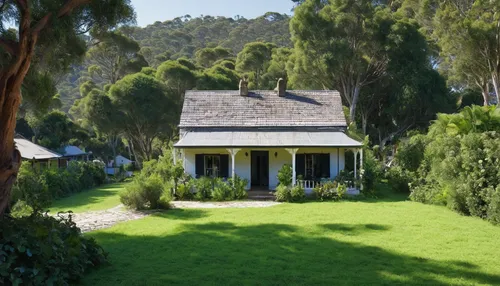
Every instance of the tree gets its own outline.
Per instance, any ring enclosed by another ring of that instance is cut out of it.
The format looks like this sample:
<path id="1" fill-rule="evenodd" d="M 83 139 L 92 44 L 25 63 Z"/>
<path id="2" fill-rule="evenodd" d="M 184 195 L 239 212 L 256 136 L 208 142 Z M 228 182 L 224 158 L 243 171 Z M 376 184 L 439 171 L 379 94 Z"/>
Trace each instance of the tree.
<path id="1" fill-rule="evenodd" d="M 362 88 L 377 80 L 384 74 L 387 63 L 387 55 L 384 50 L 387 39 L 386 34 L 392 23 L 389 9 L 381 7 L 375 7 L 372 1 L 364 0 L 357 1 L 345 0 L 324 1 L 308 0 L 296 7 L 294 16 L 291 22 L 291 30 L 294 43 L 294 47 L 297 52 L 294 70 L 300 72 L 318 75 L 312 80 L 316 88 L 326 88 L 339 90 L 345 103 L 350 107 L 350 120 L 354 121 L 356 114 L 356 110 Z M 298 86 L 301 86 L 300 80 L 303 75 L 302 73 L 294 76 L 291 81 Z"/>
<path id="2" fill-rule="evenodd" d="M 183 65 L 178 61 L 166 61 L 159 66 L 157 70 L 156 77 L 159 80 L 164 81 L 165 85 L 174 90 L 181 96 L 183 96 L 186 90 L 190 89 L 195 86 L 196 80 L 196 76 L 194 72 L 184 65 Z"/>
<path id="3" fill-rule="evenodd" d="M 121 127 L 137 149 L 143 160 L 151 160 L 153 152 L 153 141 L 160 136 L 165 136 L 173 133 L 178 123 L 178 119 L 180 99 L 176 93 L 171 91 L 161 82 L 152 77 L 142 73 L 138 73 L 124 77 L 112 86 L 109 92 L 115 111 L 120 113 L 120 121 Z"/>
<path id="4" fill-rule="evenodd" d="M 0 60 L 1 64 L 0 77 L 0 214 L 3 214 L 9 202 L 10 192 L 20 166 L 21 158 L 14 145 L 14 138 L 16 117 L 21 101 L 21 90 L 23 82 L 30 69 L 31 65 L 41 53 L 53 59 L 68 59 L 65 55 L 69 47 L 83 43 L 78 37 L 93 28 L 100 30 L 133 20 L 134 15 L 133 10 L 128 0 L 93 1 L 89 0 L 70 0 L 66 1 L 56 0 L 37 2 L 26 0 L 3 0 L 0 9 L 1 16 L 0 27 Z M 14 38 L 5 32 L 5 23 L 18 23 L 18 36 Z M 62 65 L 71 63 L 66 61 Z M 83 46 L 79 45 L 81 51 Z"/>
<path id="5" fill-rule="evenodd" d="M 28 121 L 31 127 L 35 132 L 35 136 L 34 140 L 39 144 L 50 149 L 57 150 L 69 144 L 71 139 L 80 139 L 80 141 L 84 140 L 81 135 L 79 126 L 75 125 L 64 112 L 57 111 L 52 111 L 41 117 L 31 117 Z"/>
<path id="6" fill-rule="evenodd" d="M 255 42 L 246 44 L 242 51 L 237 55 L 236 66 L 236 70 L 241 73 L 249 73 L 251 81 L 249 85 L 256 89 L 259 89 L 263 87 L 262 79 L 261 78 L 268 68 L 272 56 L 272 52 L 276 47 L 276 45 L 271 43 Z"/>
<path id="7" fill-rule="evenodd" d="M 113 84 L 127 74 L 135 73 L 141 71 L 142 68 L 148 66 L 148 64 L 144 58 L 139 52 L 140 48 L 138 43 L 116 31 L 103 33 L 97 36 L 96 39 L 98 43 L 88 51 L 87 58 L 90 64 L 88 70 L 91 76 L 97 80 L 93 81 L 105 84 L 109 83 Z"/>
<path id="8" fill-rule="evenodd" d="M 500 3 L 496 1 L 488 1 L 484 0 L 474 1 L 453 0 L 449 1 L 424 1 L 412 9 L 426 12 L 419 15 L 424 15 L 417 18 L 425 28 L 431 41 L 436 43 L 439 48 L 440 56 L 442 60 L 437 66 L 449 76 L 450 82 L 457 89 L 472 88 L 476 87 L 480 89 L 483 97 L 483 104 L 488 105 L 490 101 L 490 91 L 493 90 L 499 104 L 500 64 L 500 12 Z M 409 4 L 405 6 L 413 6 Z"/>
<path id="9" fill-rule="evenodd" d="M 97 89 L 93 89 L 85 98 L 83 111 L 84 117 L 92 126 L 100 137 L 105 139 L 112 152 L 113 158 L 113 162 L 116 162 L 117 148 L 120 141 L 122 131 L 120 122 L 122 115 L 118 109 L 113 104 L 110 98 L 103 92 Z"/>
<path id="10" fill-rule="evenodd" d="M 215 47 L 217 48 L 204 48 L 197 51 L 195 55 L 196 59 L 196 62 L 200 65 L 205 67 L 209 67 L 211 66 L 217 61 L 221 59 L 231 58 L 232 56 L 232 52 L 230 49 L 219 47 Z"/>

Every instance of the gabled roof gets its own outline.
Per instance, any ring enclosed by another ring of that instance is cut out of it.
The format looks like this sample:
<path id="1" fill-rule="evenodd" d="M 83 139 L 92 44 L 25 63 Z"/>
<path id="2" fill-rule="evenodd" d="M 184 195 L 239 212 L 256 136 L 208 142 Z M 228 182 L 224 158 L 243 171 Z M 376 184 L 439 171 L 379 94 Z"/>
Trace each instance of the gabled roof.
<path id="1" fill-rule="evenodd" d="M 64 148 L 64 156 L 73 156 L 86 155 L 87 153 L 79 148 L 80 147 L 70 145 L 65 147 Z"/>
<path id="2" fill-rule="evenodd" d="M 284 97 L 279 97 L 276 91 L 250 91 L 248 96 L 240 96 L 238 90 L 232 91 L 186 91 L 179 127 L 183 128 L 194 127 L 300 127 L 347 127 L 340 97 L 338 91 L 320 91 L 288 90 Z"/>
<path id="3" fill-rule="evenodd" d="M 31 160 L 32 159 L 51 159 L 63 157 L 57 153 L 38 145 L 33 143 L 29 140 L 16 138 L 14 140 L 17 148 L 20 152 L 22 158 Z"/>

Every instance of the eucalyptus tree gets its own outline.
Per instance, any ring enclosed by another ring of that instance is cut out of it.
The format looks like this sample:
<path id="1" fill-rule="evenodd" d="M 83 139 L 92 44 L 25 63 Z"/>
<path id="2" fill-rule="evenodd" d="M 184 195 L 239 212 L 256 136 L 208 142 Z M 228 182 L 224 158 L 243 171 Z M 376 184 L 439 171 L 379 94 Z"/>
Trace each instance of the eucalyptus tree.
<path id="1" fill-rule="evenodd" d="M 10 192 L 17 175 L 21 162 L 21 157 L 14 145 L 14 137 L 17 112 L 22 100 L 22 89 L 24 80 L 30 71 L 41 70 L 46 67 L 66 68 L 75 58 L 67 55 L 84 55 L 86 47 L 82 36 L 93 28 L 97 31 L 102 31 L 124 23 L 130 23 L 134 18 L 134 12 L 129 0 L 109 0 L 105 1 L 87 0 L 51 0 L 43 1 L 21 0 L 1 0 L 0 5 L 0 214 L 3 214 L 9 202 Z M 17 23 L 17 30 L 14 34 L 6 28 L 9 23 Z"/>
<path id="2" fill-rule="evenodd" d="M 116 31 L 98 34 L 95 38 L 96 44 L 88 51 L 86 59 L 89 63 L 88 72 L 93 77 L 94 81 L 105 84 L 114 83 L 128 74 L 139 72 L 144 67 L 148 66 L 148 63 L 140 53 L 140 47 L 137 42 Z"/>
<path id="3" fill-rule="evenodd" d="M 262 77 L 268 69 L 272 56 L 273 51 L 276 47 L 276 45 L 271 43 L 259 42 L 253 42 L 245 45 L 242 51 L 237 55 L 236 66 L 236 70 L 241 73 L 245 73 L 249 74 L 251 82 L 250 81 L 250 86 L 257 89 L 263 88 L 263 81 Z"/>
<path id="4" fill-rule="evenodd" d="M 354 121 L 362 88 L 376 81 L 384 75 L 388 60 L 385 51 L 385 43 L 393 21 L 390 14 L 390 10 L 374 6 L 373 1 L 365 0 L 354 1 L 348 0 L 337 0 L 327 1 L 307 0 L 297 6 L 290 25 L 295 52 L 294 74 L 291 79 L 295 86 L 300 87 L 306 84 L 308 88 L 338 89 L 341 94 L 345 103 L 350 107 L 350 120 Z M 301 82 L 303 77 L 308 81 Z"/>

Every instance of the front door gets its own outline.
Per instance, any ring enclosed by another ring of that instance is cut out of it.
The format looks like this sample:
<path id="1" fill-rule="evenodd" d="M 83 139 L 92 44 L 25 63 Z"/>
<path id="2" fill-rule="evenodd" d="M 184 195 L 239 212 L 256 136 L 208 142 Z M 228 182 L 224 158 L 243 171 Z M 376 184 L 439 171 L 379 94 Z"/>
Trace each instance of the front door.
<path id="1" fill-rule="evenodd" d="M 269 187 L 269 155 L 268 151 L 251 151 L 251 185 L 257 187 Z"/>

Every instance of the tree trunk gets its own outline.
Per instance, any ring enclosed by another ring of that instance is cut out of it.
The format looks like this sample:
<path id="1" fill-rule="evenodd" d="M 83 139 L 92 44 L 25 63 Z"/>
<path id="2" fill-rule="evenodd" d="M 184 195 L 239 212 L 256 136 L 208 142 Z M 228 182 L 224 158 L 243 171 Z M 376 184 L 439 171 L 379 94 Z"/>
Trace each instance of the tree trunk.
<path id="1" fill-rule="evenodd" d="M 354 89 L 352 98 L 352 102 L 350 108 L 350 120 L 351 122 L 355 122 L 356 111 L 358 100 L 359 102 L 360 86 L 355 86 Z"/>
<path id="2" fill-rule="evenodd" d="M 16 122 L 16 115 L 20 101 L 20 96 L 19 91 L 15 93 L 4 93 L 0 95 L 0 102 L 4 101 L 0 113 L 0 139 L 0 215 L 3 215 L 10 202 L 10 198 L 11 190 L 17 176 L 17 174 L 21 164 L 21 156 L 18 150 L 16 150 L 14 143 L 15 128 Z"/>
<path id="3" fill-rule="evenodd" d="M 497 99 L 497 106 L 500 106 L 500 99 L 498 78 L 498 77 L 494 75 L 496 74 L 492 74 L 492 81 L 494 89 L 495 94 Z"/>

